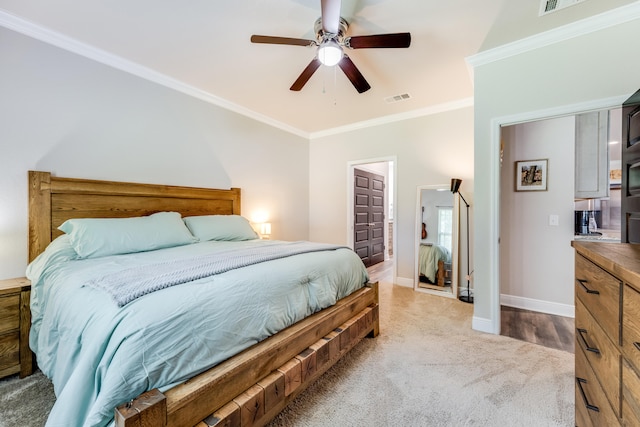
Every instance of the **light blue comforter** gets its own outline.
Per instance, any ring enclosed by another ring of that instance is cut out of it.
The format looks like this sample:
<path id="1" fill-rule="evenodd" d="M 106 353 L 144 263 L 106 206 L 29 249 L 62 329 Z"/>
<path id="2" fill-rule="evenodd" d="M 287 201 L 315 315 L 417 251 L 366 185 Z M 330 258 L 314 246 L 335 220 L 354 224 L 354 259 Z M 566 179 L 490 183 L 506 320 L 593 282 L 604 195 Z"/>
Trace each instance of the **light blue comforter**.
<path id="1" fill-rule="evenodd" d="M 431 245 L 421 244 L 419 250 L 419 273 L 427 277 L 432 283 L 436 283 L 436 276 L 438 268 L 438 261 L 442 260 L 444 262 L 451 262 L 451 255 L 449 251 L 446 247 L 438 245 Z"/>
<path id="2" fill-rule="evenodd" d="M 149 252 L 92 259 L 77 260 L 66 236 L 61 236 L 27 268 L 27 276 L 32 282 L 32 323 L 30 344 L 37 357 L 39 367 L 53 382 L 57 399 L 46 426 L 104 426 L 111 423 L 116 406 L 154 387 L 164 390 L 197 374 L 313 313 L 334 304 L 337 300 L 363 286 L 368 280 L 367 272 L 357 255 L 347 248 L 299 255 L 257 264 L 160 290 L 137 299 L 119 308 L 106 292 L 83 285 L 90 280 L 134 266 L 258 245 L 271 245 L 274 241 L 206 242 Z"/>

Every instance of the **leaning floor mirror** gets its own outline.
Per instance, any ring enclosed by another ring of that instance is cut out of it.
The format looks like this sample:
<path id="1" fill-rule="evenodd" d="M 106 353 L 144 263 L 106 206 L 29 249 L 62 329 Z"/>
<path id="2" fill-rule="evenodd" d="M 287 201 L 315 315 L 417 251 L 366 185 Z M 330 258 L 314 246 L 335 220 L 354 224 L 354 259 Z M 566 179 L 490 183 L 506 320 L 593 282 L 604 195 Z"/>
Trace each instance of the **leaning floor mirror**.
<path id="1" fill-rule="evenodd" d="M 414 289 L 418 291 L 457 299 L 458 289 L 458 256 L 459 212 L 458 201 L 447 185 L 425 185 L 417 187 L 417 199 L 415 251 L 415 280 Z"/>

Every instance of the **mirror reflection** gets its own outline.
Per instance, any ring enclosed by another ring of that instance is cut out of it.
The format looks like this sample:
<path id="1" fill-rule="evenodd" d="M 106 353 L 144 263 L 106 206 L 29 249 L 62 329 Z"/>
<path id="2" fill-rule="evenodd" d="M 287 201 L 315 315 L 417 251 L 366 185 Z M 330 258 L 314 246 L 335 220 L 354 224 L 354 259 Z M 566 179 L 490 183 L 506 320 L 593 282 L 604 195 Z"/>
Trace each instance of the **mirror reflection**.
<path id="1" fill-rule="evenodd" d="M 455 298 L 457 294 L 457 264 L 458 218 L 456 201 L 453 194 L 448 186 L 420 186 L 418 190 L 417 204 L 418 208 L 416 251 L 416 258 L 415 289 L 421 291 Z"/>

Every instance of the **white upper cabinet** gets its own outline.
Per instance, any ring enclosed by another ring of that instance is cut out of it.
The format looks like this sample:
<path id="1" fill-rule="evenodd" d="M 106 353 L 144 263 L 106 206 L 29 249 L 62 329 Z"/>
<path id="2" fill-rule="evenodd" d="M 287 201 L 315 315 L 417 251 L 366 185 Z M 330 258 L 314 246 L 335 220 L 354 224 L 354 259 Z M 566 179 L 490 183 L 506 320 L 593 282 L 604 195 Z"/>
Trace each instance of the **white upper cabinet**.
<path id="1" fill-rule="evenodd" d="M 575 127 L 575 199 L 609 197 L 609 164 L 608 145 L 609 123 L 609 114 L 607 110 L 576 115 Z"/>

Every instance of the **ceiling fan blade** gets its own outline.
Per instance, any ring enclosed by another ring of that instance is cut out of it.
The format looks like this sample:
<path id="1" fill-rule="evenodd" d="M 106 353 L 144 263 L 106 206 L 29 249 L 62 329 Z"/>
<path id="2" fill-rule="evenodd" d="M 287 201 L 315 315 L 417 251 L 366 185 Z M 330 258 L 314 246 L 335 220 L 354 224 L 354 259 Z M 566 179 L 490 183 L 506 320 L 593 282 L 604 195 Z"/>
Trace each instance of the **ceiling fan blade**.
<path id="1" fill-rule="evenodd" d="M 369 48 L 409 48 L 411 41 L 411 34 L 407 32 L 405 33 L 396 33 L 361 36 L 355 36 L 348 38 L 345 42 L 348 46 L 354 49 Z"/>
<path id="2" fill-rule="evenodd" d="M 341 0 L 321 0 L 321 10 L 322 28 L 325 33 L 338 34 L 340 21 Z"/>
<path id="3" fill-rule="evenodd" d="M 293 38 L 272 36 L 252 35 L 251 40 L 252 43 L 275 44 L 289 45 L 308 46 L 312 46 L 316 45 L 316 42 L 312 40 Z"/>
<path id="4" fill-rule="evenodd" d="M 314 58 L 303 71 L 296 81 L 293 84 L 290 88 L 290 90 L 295 91 L 300 91 L 304 86 L 317 69 L 320 67 L 321 63 L 317 58 Z"/>
<path id="5" fill-rule="evenodd" d="M 371 88 L 367 81 L 354 64 L 349 57 L 345 54 L 342 59 L 338 64 L 347 77 L 359 93 L 363 93 Z"/>

